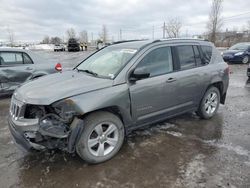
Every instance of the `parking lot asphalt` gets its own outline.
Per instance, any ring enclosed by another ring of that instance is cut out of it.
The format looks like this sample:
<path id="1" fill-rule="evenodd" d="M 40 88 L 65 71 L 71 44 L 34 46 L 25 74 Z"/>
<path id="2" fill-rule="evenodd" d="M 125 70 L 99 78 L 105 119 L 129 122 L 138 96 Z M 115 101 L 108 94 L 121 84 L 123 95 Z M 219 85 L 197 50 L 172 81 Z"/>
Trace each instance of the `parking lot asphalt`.
<path id="1" fill-rule="evenodd" d="M 194 113 L 189 113 L 166 121 L 132 133 L 126 140 L 120 152 L 111 160 L 102 164 L 94 165 L 88 165 L 77 156 L 58 151 L 27 153 L 20 151 L 13 142 L 8 129 L 7 118 L 10 101 L 9 97 L 0 99 L 0 187 L 62 187 L 122 187 L 126 188 L 135 187 L 227 187 L 250 187 L 250 84 L 247 83 L 246 70 L 246 65 L 230 65 L 231 71 L 229 88 L 226 103 L 226 105 L 221 105 L 217 115 L 212 120 L 201 120 Z M 57 53 L 51 52 L 39 52 L 44 54 L 49 58 L 53 58 L 57 62 L 59 58 L 68 67 L 75 65 L 89 54 L 83 52 L 73 53 L 61 52 Z"/>

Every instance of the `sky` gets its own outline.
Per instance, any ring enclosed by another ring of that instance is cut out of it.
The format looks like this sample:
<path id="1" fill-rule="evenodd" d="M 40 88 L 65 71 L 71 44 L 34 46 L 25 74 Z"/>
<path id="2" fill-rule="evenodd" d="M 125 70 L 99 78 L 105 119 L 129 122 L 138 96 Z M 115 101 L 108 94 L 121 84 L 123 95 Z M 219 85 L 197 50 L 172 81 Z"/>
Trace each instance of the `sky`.
<path id="1" fill-rule="evenodd" d="M 77 33 L 83 30 L 88 31 L 89 39 L 97 39 L 102 28 L 102 25 L 106 25 L 108 32 L 108 38 L 115 40 L 120 39 L 120 30 L 122 34 L 122 39 L 160 38 L 161 38 L 163 22 L 176 17 L 182 22 L 181 35 L 190 36 L 204 33 L 206 30 L 206 22 L 207 22 L 212 0 L 79 0 L 81 1 L 65 0 L 0 0 L 0 41 L 4 41 L 8 40 L 8 31 L 13 31 L 15 41 L 41 41 L 46 35 L 53 36 L 58 36 L 64 39 L 66 38 L 66 30 L 73 27 Z M 224 20 L 224 24 L 222 30 L 231 29 L 235 29 L 240 30 L 247 25 L 247 21 L 250 20 L 250 0 L 224 0 L 222 16 Z"/>

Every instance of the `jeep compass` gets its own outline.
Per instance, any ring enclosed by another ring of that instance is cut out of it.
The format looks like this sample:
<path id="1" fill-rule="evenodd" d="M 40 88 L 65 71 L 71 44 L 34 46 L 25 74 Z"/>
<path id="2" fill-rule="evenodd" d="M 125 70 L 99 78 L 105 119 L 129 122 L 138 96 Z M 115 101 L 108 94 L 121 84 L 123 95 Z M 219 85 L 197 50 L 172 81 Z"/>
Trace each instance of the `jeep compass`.
<path id="1" fill-rule="evenodd" d="M 216 113 L 220 104 L 224 104 L 229 81 L 229 67 L 223 60 L 221 56 L 212 43 L 206 41 L 191 39 L 169 39 L 163 40 L 125 41 L 105 47 L 91 55 L 72 70 L 53 74 L 27 83 L 16 90 L 11 100 L 9 120 L 9 128 L 17 144 L 28 150 L 59 149 L 72 153 L 76 152 L 82 159 L 89 163 L 99 163 L 111 159 L 120 149 L 124 141 L 125 136 L 133 130 L 143 126 L 155 123 L 187 112 L 194 111 L 203 119 L 211 119 Z"/>

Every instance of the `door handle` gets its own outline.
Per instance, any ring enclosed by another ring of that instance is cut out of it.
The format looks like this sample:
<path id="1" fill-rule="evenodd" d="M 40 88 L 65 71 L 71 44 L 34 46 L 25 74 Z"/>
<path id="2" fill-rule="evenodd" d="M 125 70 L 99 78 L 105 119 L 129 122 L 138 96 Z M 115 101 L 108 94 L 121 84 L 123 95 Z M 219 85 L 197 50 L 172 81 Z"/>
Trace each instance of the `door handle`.
<path id="1" fill-rule="evenodd" d="M 174 78 L 170 77 L 172 78 L 168 78 L 166 82 L 169 83 L 174 82 L 178 79 Z"/>
<path id="2" fill-rule="evenodd" d="M 29 67 L 27 67 L 26 70 L 33 70 L 33 68 Z"/>

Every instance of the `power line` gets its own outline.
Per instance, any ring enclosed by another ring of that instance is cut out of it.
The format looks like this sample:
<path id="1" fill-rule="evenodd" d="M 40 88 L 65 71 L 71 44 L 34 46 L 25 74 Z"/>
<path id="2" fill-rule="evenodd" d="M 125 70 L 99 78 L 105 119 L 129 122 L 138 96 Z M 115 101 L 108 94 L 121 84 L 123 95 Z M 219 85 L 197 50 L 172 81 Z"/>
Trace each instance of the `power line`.
<path id="1" fill-rule="evenodd" d="M 236 17 L 244 15 L 250 14 L 250 10 L 249 12 L 242 13 L 237 15 L 235 15 L 228 17 L 224 18 L 224 20 L 225 20 Z"/>

